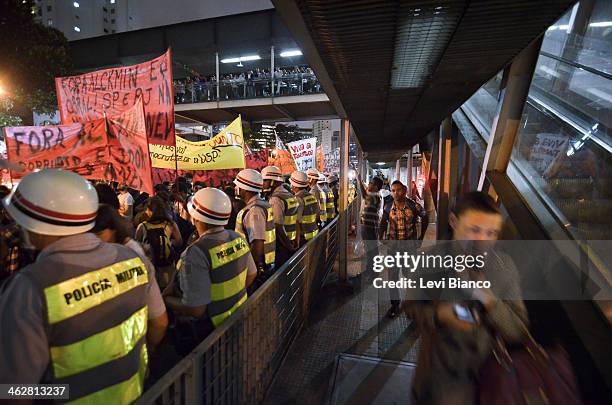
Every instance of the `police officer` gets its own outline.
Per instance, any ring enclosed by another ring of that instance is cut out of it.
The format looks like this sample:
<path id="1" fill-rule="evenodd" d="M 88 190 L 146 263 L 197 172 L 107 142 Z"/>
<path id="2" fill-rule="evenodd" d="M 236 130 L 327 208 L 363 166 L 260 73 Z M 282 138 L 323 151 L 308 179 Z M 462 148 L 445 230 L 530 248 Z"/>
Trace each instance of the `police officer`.
<path id="1" fill-rule="evenodd" d="M 334 202 L 334 196 L 332 190 L 328 186 L 327 181 L 327 177 L 322 173 L 320 173 L 318 184 L 321 189 L 325 194 L 326 198 L 326 205 L 327 223 L 331 222 L 333 218 L 335 218 L 336 214 Z"/>
<path id="2" fill-rule="evenodd" d="M 258 272 L 260 284 L 271 273 L 274 267 L 275 259 L 276 242 L 273 209 L 271 205 L 259 196 L 263 185 L 262 175 L 254 169 L 244 169 L 239 172 L 234 181 L 236 194 L 246 205 L 237 215 L 235 229 L 239 233 L 245 238 L 249 244 Z"/>
<path id="3" fill-rule="evenodd" d="M 317 235 L 319 231 L 317 226 L 318 204 L 316 199 L 309 191 L 309 182 L 306 173 L 299 171 L 295 171 L 291 174 L 290 181 L 292 190 L 296 197 L 299 205 L 297 215 L 297 241 L 300 246 L 306 243 Z"/>
<path id="4" fill-rule="evenodd" d="M 269 201 L 273 208 L 277 239 L 277 254 L 276 267 L 278 268 L 289 259 L 297 247 L 296 240 L 297 238 L 296 225 L 298 206 L 298 202 L 294 195 L 286 189 L 283 183 L 283 178 L 281 170 L 275 166 L 267 166 L 262 171 L 264 187 L 271 190 Z"/>
<path id="5" fill-rule="evenodd" d="M 180 296 L 166 296 L 166 304 L 177 313 L 188 316 L 196 320 L 199 339 L 203 338 L 214 328 L 218 326 L 241 306 L 247 299 L 247 289 L 257 276 L 257 270 L 246 241 L 239 233 L 224 228 L 231 214 L 231 200 L 223 191 L 213 188 L 204 188 L 197 191 L 187 206 L 199 236 L 182 254 L 179 264 L 178 279 L 181 292 Z"/>
<path id="6" fill-rule="evenodd" d="M 319 208 L 317 221 L 322 228 L 327 221 L 327 216 L 326 195 L 323 191 L 318 185 L 319 177 L 319 173 L 317 169 L 313 168 L 308 169 L 306 173 L 309 181 L 310 188 L 309 192 L 317 199 L 318 206 Z"/>
<path id="7" fill-rule="evenodd" d="M 337 215 L 339 206 L 338 207 L 339 189 L 338 178 L 336 175 L 332 174 L 328 176 L 327 175 L 327 180 L 328 186 L 332 192 L 333 199 L 335 210 L 335 215 Z"/>
<path id="8" fill-rule="evenodd" d="M 86 180 L 72 172 L 57 170 L 43 170 L 24 177 L 13 193 L 2 201 L 8 212 L 23 229 L 25 241 L 41 251 L 35 262 L 23 268 L 6 287 L 0 297 L 0 321 L 3 331 L 0 335 L 0 384 L 50 383 L 70 385 L 70 399 L 91 403 L 131 403 L 143 393 L 149 350 L 162 340 L 167 326 L 167 316 L 151 263 L 123 245 L 106 243 L 90 232 L 95 223 L 98 206 L 98 198 L 94 187 Z"/>

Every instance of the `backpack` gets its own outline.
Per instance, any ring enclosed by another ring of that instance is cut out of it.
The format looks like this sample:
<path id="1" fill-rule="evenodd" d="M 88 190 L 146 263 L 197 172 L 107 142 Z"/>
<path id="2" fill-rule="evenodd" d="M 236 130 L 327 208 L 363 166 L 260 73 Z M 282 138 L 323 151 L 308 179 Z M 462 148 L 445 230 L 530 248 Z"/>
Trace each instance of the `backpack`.
<path id="1" fill-rule="evenodd" d="M 153 224 L 145 221 L 144 226 L 144 233 L 142 242 L 148 244 L 150 247 L 151 262 L 157 267 L 163 267 L 175 264 L 174 263 L 175 253 L 169 237 L 165 230 L 167 224 L 165 222 L 158 224 Z"/>

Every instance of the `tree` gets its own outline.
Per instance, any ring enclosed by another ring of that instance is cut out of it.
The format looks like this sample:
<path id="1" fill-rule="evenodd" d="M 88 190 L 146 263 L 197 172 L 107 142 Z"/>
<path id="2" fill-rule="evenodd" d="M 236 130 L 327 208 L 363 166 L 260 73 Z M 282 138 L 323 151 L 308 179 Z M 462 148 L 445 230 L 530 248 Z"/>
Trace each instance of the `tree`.
<path id="1" fill-rule="evenodd" d="M 53 28 L 44 26 L 34 20 L 36 9 L 32 0 L 0 0 L 0 84 L 4 92 L 0 97 L 9 98 L 14 105 L 8 110 L 0 111 L 0 122 L 6 121 L 5 117 L 11 115 L 18 115 L 27 123 L 32 122 L 32 110 L 41 113 L 51 113 L 57 110 L 57 101 L 55 91 L 55 77 L 68 75 L 71 71 L 72 65 L 68 49 L 68 43 L 64 35 L 59 31 Z"/>

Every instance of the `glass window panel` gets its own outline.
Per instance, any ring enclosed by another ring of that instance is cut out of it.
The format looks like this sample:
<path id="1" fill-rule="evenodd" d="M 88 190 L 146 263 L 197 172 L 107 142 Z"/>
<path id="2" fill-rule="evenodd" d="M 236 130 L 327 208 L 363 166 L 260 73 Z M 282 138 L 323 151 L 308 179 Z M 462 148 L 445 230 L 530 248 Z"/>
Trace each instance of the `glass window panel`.
<path id="1" fill-rule="evenodd" d="M 513 160 L 568 231 L 577 239 L 612 239 L 612 81 L 610 77 L 612 62 L 610 51 L 612 47 L 612 1 L 597 0 L 588 8 L 584 3 L 574 7 L 547 30 L 532 81 L 512 156 Z"/>
<path id="2" fill-rule="evenodd" d="M 478 130 L 487 140 L 494 121 L 498 98 L 503 72 L 501 71 L 485 84 L 470 97 L 462 106 L 464 108 L 476 119 L 479 126 Z"/>
<path id="3" fill-rule="evenodd" d="M 573 236 L 578 239 L 589 239 L 600 240 L 612 238 L 612 163 L 612 154 L 594 140 L 594 134 L 586 135 L 558 118 L 559 117 L 528 103 L 523 114 L 518 136 L 514 146 L 513 159 L 521 171 L 541 195 Z"/>

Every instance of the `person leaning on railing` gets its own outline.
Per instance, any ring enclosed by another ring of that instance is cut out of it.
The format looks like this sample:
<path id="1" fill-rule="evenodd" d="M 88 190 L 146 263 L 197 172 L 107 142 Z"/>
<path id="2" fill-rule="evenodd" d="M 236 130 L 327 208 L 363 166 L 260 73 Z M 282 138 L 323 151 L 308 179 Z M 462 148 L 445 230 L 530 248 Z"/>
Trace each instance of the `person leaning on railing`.
<path id="1" fill-rule="evenodd" d="M 230 199 L 223 191 L 213 188 L 205 188 L 198 191 L 188 204 L 188 209 L 197 231 L 199 238 L 189 246 L 181 256 L 178 266 L 178 286 L 173 283 L 164 292 L 167 306 L 172 309 L 179 319 L 175 344 L 179 353 L 188 353 L 193 347 L 241 306 L 247 300 L 247 289 L 257 276 L 257 270 L 247 242 L 241 235 L 232 230 L 224 229 L 232 212 Z"/>

